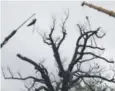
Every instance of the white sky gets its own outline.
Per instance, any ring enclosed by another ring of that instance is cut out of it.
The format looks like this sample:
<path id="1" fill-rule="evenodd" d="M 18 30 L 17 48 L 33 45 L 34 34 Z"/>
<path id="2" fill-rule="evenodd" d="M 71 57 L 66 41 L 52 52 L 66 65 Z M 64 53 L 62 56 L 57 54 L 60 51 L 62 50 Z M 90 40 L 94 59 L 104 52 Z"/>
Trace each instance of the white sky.
<path id="1" fill-rule="evenodd" d="M 52 24 L 52 15 L 55 15 L 57 19 L 57 27 L 59 27 L 58 23 L 59 24 L 64 16 L 64 11 L 66 11 L 69 7 L 70 15 L 70 16 L 66 26 L 68 35 L 61 48 L 60 52 L 63 57 L 61 58 L 67 58 L 68 60 L 71 59 L 72 53 L 75 46 L 76 36 L 78 35 L 78 31 L 76 29 L 76 24 L 78 23 L 82 23 L 86 22 L 83 9 L 80 5 L 82 3 L 78 1 L 69 2 L 71 1 L 50 2 L 52 1 L 37 2 L 39 1 L 18 1 L 16 2 L 12 1 L 6 2 L 8 1 L 2 1 L 1 6 L 1 19 L 2 21 L 1 26 L 1 30 L 2 34 L 1 36 L 2 40 L 10 33 L 15 29 L 30 16 L 34 13 L 36 13 L 37 22 L 36 26 L 40 32 L 47 32 L 49 31 Z M 51 48 L 46 45 L 44 45 L 41 38 L 36 32 L 32 33 L 33 27 L 26 27 L 26 25 L 31 21 L 30 19 L 16 34 L 4 47 L 1 51 L 2 53 L 2 66 L 6 69 L 8 65 L 15 74 L 19 70 L 22 74 L 22 76 L 26 76 L 32 73 L 31 71 L 33 71 L 33 67 L 29 64 L 22 61 L 16 57 L 16 54 L 19 53 L 32 59 L 38 62 L 44 58 L 48 60 L 44 63 L 51 71 L 53 71 L 54 63 L 53 61 Z M 111 58 L 115 59 L 115 25 L 114 27 L 115 22 L 115 18 L 111 17 L 107 15 L 85 6 L 84 8 L 85 10 L 85 14 L 87 14 L 90 18 L 91 24 L 93 29 L 97 28 L 97 27 L 101 26 L 104 32 L 106 32 L 106 35 L 98 44 L 106 48 L 105 55 L 107 58 Z M 2 91 L 20 91 L 20 88 L 24 89 L 23 88 L 23 84 L 21 84 L 22 82 L 13 81 L 5 80 L 2 77 Z M 115 10 L 115 2 L 103 1 L 99 1 L 97 2 L 92 2 L 92 3 L 110 10 Z M 55 31 L 59 31 L 61 30 L 57 30 Z"/>

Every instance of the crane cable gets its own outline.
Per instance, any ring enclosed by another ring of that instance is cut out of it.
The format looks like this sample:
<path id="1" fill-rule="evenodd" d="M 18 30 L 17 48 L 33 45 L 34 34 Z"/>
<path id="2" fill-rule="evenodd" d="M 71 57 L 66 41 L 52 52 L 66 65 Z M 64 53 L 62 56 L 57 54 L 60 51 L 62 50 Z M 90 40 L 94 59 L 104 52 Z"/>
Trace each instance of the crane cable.
<path id="1" fill-rule="evenodd" d="M 83 11 L 85 19 L 86 19 L 90 30 L 92 30 L 91 25 L 88 14 L 87 13 L 85 10 L 86 9 L 82 6 L 83 7 Z M 95 39 L 93 35 L 91 38 L 91 45 L 93 45 L 93 40 L 95 45 L 97 48 L 97 44 Z"/>
<path id="2" fill-rule="evenodd" d="M 34 32 L 38 30 L 38 26 L 36 25 L 37 21 L 36 20 L 35 24 L 33 24 L 33 25 L 32 33 L 36 33 Z M 33 11 L 36 12 L 36 8 L 37 8 L 35 4 L 33 7 Z M 35 16 L 32 18 L 37 20 L 36 16 Z M 37 14 L 36 13 L 36 15 L 37 15 Z"/>
<path id="3" fill-rule="evenodd" d="M 36 22 L 33 26 L 32 34 L 33 33 L 34 33 L 36 26 L 35 27 Z M 35 15 L 34 18 L 35 20 Z"/>

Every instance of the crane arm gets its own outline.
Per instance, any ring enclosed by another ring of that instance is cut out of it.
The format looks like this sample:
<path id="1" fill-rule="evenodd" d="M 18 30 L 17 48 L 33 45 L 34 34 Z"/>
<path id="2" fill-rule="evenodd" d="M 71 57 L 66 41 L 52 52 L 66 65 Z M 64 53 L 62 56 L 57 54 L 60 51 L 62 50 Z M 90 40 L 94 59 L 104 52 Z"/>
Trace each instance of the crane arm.
<path id="1" fill-rule="evenodd" d="M 91 4 L 88 3 L 84 1 L 85 2 L 82 2 L 81 6 L 84 6 L 85 5 L 89 7 L 97 10 L 109 15 L 115 18 L 115 12 L 110 10 L 108 10 L 104 8 Z"/>

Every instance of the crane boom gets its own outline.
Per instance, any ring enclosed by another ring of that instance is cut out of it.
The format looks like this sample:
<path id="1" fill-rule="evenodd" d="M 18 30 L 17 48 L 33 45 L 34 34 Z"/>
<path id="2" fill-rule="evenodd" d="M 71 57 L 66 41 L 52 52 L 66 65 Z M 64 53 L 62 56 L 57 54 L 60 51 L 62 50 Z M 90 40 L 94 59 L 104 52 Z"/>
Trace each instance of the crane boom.
<path id="1" fill-rule="evenodd" d="M 88 3 L 84 1 L 85 2 L 82 2 L 81 6 L 84 6 L 85 5 L 97 10 L 109 15 L 115 18 L 115 11 L 108 10 L 104 8 L 91 4 Z"/>

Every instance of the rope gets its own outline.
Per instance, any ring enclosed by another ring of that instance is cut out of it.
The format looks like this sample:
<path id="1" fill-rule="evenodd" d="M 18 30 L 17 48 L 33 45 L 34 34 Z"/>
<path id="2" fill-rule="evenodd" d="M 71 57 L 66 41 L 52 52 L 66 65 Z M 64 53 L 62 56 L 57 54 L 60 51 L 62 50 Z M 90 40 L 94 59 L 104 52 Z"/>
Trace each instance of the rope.
<path id="1" fill-rule="evenodd" d="M 86 12 L 84 6 L 83 8 L 84 16 L 87 21 L 87 22 L 89 26 L 90 30 L 92 30 L 89 18 L 88 14 Z M 93 35 L 91 38 L 91 45 L 93 45 L 93 40 L 96 47 L 97 46 L 96 41 Z"/>

